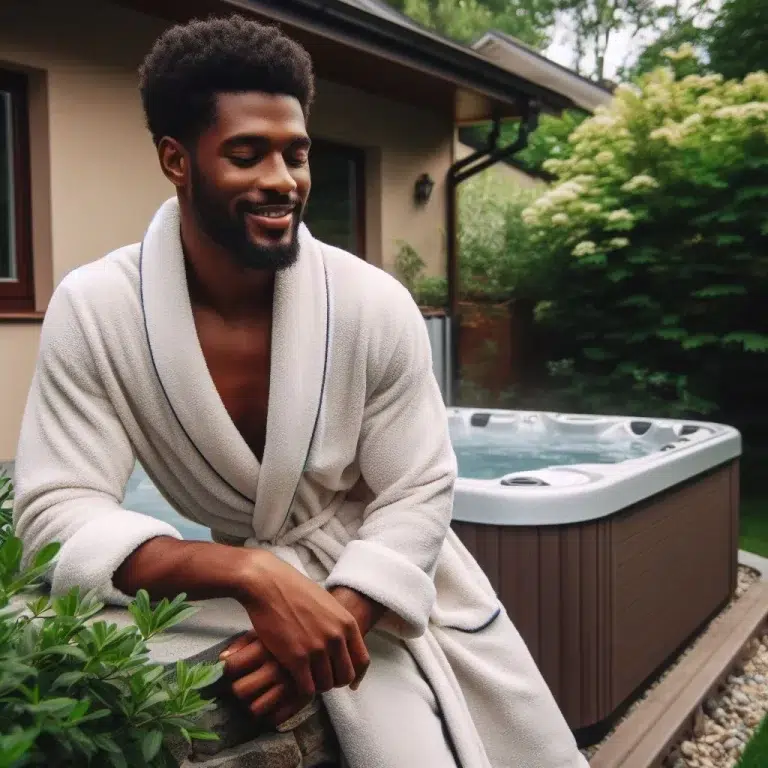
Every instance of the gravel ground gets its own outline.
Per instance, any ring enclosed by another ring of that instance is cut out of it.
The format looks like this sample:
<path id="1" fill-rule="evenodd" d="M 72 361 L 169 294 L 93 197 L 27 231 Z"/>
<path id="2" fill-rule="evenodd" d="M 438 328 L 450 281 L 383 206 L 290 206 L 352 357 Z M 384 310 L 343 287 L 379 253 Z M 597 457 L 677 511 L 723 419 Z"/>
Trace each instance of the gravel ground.
<path id="1" fill-rule="evenodd" d="M 696 734 L 692 742 L 684 742 L 667 760 L 667 768 L 732 768 L 737 762 L 729 755 L 733 751 L 737 756 L 754 729 L 762 718 L 762 713 L 768 709 L 768 635 L 762 644 L 755 640 L 753 651 L 757 654 L 744 663 L 744 676 L 729 678 L 729 684 L 724 691 L 706 702 L 704 711 L 698 714 L 696 724 Z M 730 608 L 759 578 L 759 574 L 751 568 L 739 565 L 737 591 L 731 601 L 702 631 L 697 637 L 628 710 L 601 742 L 581 750 L 585 757 L 589 760 L 601 745 L 610 738 L 614 731 L 656 687 L 693 649 L 701 636 L 708 628 L 720 620 Z M 759 695 L 760 706 L 750 701 Z M 728 739 L 738 739 L 739 746 Z M 739 703 L 746 696 L 747 704 Z M 762 659 L 758 670 L 758 658 Z"/>
<path id="2" fill-rule="evenodd" d="M 706 701 L 697 713 L 694 731 L 690 739 L 681 743 L 666 760 L 665 768 L 734 768 L 737 764 L 743 749 L 768 711 L 768 634 L 751 641 L 745 659 L 716 694 Z"/>

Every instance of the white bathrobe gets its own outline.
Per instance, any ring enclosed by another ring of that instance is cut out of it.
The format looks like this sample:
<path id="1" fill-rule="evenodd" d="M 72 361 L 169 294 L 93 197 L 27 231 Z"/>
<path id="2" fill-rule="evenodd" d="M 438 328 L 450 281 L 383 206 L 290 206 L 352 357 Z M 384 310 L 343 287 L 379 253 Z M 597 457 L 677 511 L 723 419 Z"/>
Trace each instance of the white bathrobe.
<path id="1" fill-rule="evenodd" d="M 115 569 L 141 544 L 154 536 L 180 536 L 170 524 L 121 508 L 125 486 L 137 458 L 168 501 L 184 516 L 210 527 L 217 542 L 268 548 L 318 582 L 355 588 L 389 609 L 371 641 L 373 678 L 354 692 L 340 688 L 323 696 L 350 768 L 431 768 L 452 764 L 445 745 L 449 743 L 461 768 L 583 768 L 586 764 L 533 661 L 479 567 L 449 528 L 456 467 L 441 395 L 432 372 L 430 346 L 423 318 L 407 291 L 394 278 L 347 253 L 315 241 L 302 225 L 298 264 L 278 275 L 275 292 L 268 419 L 264 459 L 260 465 L 229 417 L 212 381 L 197 337 L 186 281 L 177 202 L 172 198 L 158 210 L 141 245 L 130 245 L 69 274 L 55 291 L 43 327 L 39 359 L 24 418 L 17 457 L 15 519 L 28 556 L 53 539 L 64 544 L 51 578 L 54 591 L 96 588 L 105 601 L 124 604 L 128 599 L 111 584 Z M 426 697 L 448 735 L 438 744 L 419 743 Z M 387 729 L 382 718 L 402 718 Z"/>

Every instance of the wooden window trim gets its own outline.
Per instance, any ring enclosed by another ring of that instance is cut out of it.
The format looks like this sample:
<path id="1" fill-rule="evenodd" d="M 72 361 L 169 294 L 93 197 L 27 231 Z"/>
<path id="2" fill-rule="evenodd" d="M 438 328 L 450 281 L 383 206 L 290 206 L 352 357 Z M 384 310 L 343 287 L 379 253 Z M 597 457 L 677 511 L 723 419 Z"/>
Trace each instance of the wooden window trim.
<path id="1" fill-rule="evenodd" d="M 17 279 L 13 281 L 0 281 L 0 319 L 6 315 L 16 315 L 35 312 L 33 269 L 31 207 L 31 191 L 28 82 L 24 74 L 0 69 L 0 89 L 11 94 L 11 112 L 13 175 L 14 247 L 17 272 Z"/>
<path id="2" fill-rule="evenodd" d="M 347 155 L 353 162 L 355 169 L 355 204 L 358 212 L 357 247 L 357 256 L 366 261 L 366 236 L 367 230 L 366 207 L 366 154 L 364 149 L 346 144 L 319 138 L 312 138 L 312 147 L 325 147 Z M 310 172 L 312 167 L 311 154 L 310 154 Z"/>

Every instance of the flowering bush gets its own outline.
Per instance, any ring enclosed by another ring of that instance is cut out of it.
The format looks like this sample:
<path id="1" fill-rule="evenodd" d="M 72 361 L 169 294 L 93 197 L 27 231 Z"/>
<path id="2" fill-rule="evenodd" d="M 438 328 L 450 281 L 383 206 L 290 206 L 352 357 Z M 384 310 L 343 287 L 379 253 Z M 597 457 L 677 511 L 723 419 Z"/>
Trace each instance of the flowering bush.
<path id="1" fill-rule="evenodd" d="M 559 340 L 551 371 L 568 382 L 564 407 L 663 414 L 708 413 L 733 393 L 733 379 L 768 362 L 768 216 L 768 74 L 754 72 L 741 81 L 727 81 L 718 75 L 688 75 L 693 49 L 685 46 L 667 54 L 669 66 L 657 69 L 633 85 L 620 85 L 611 104 L 577 127 L 568 140 L 572 150 L 566 158 L 547 161 L 544 166 L 559 182 L 522 212 L 534 242 L 555 259 L 550 299 L 537 307 L 538 321 L 548 324 Z"/>

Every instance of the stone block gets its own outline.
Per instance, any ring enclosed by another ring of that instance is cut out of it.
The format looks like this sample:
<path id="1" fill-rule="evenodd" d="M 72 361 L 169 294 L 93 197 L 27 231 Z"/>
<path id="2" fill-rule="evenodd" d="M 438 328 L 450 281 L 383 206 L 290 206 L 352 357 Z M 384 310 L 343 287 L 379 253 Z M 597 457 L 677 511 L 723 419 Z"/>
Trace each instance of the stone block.
<path id="1" fill-rule="evenodd" d="M 275 733 L 269 735 L 261 736 L 244 744 L 223 751 L 216 755 L 187 760 L 182 764 L 181 768 L 303 768 L 303 759 L 298 745 L 292 733 L 281 734 Z"/>

